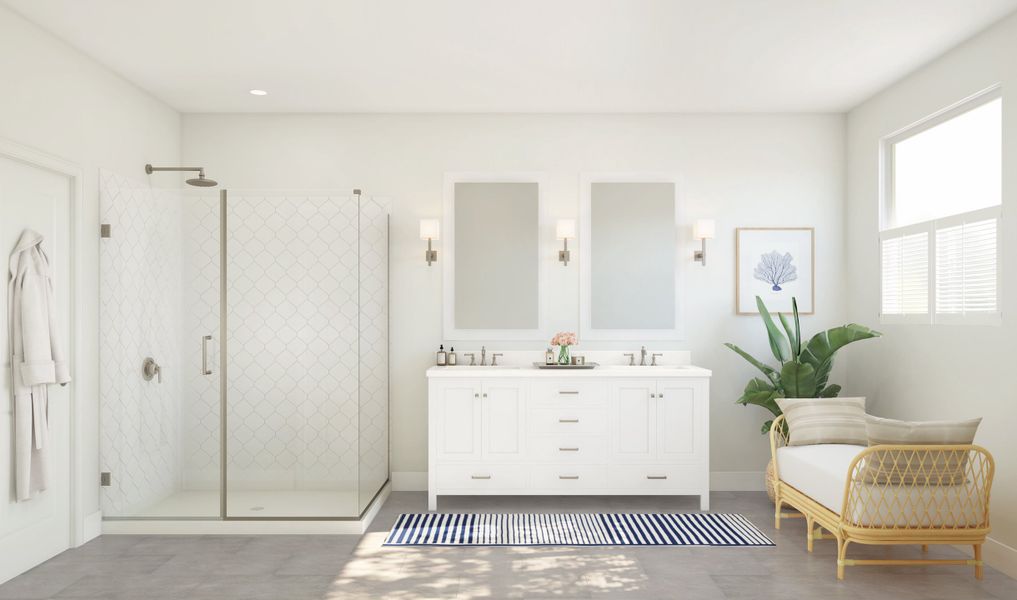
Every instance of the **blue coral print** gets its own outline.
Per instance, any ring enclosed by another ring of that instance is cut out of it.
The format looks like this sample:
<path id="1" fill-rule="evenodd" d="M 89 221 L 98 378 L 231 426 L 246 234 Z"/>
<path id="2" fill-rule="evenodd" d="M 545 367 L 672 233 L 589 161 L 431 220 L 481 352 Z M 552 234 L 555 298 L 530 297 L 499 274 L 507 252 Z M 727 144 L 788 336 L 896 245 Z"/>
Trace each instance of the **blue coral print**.
<path id="1" fill-rule="evenodd" d="M 781 284 L 797 280 L 797 268 L 792 264 L 793 258 L 790 253 L 781 254 L 775 250 L 761 255 L 761 259 L 754 271 L 754 278 L 770 284 L 773 291 L 778 292 L 782 290 Z"/>

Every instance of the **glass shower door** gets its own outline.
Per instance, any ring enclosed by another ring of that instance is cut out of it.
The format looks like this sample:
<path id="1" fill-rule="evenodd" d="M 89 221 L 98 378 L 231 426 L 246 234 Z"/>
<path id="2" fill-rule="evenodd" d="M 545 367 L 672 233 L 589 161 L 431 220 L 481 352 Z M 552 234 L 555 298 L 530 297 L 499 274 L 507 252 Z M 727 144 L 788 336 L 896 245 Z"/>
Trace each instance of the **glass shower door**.
<path id="1" fill-rule="evenodd" d="M 104 170 L 100 175 L 100 212 L 103 229 L 100 241 L 100 435 L 101 502 L 104 518 L 218 518 L 220 514 L 219 391 L 218 369 L 203 369 L 204 362 L 215 364 L 219 332 L 219 204 L 217 196 L 187 196 L 176 190 L 160 190 Z M 159 369 L 145 373 L 143 366 L 149 361 Z"/>
<path id="2" fill-rule="evenodd" d="M 226 321 L 227 391 L 226 446 L 227 518 L 337 518 L 358 516 L 359 318 L 358 203 L 345 196 L 286 194 L 260 195 L 228 193 L 226 204 Z"/>

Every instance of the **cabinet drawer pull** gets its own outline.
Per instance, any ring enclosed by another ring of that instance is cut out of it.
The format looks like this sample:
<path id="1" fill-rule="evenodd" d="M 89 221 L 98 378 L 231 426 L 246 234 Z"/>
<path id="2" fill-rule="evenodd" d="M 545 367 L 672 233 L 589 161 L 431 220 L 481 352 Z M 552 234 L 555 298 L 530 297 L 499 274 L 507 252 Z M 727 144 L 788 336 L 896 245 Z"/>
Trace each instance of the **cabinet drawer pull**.
<path id="1" fill-rule="evenodd" d="M 576 475 L 569 476 L 563 475 L 559 475 L 559 479 L 562 480 L 578 480 L 580 476 Z"/>
<path id="2" fill-rule="evenodd" d="M 664 475 L 648 475 L 645 477 L 649 480 L 666 480 L 668 476 Z"/>
<path id="3" fill-rule="evenodd" d="M 559 451 L 564 452 L 578 452 L 580 448 L 576 447 L 559 447 Z"/>
<path id="4" fill-rule="evenodd" d="M 471 475 L 471 479 L 476 480 L 488 480 L 492 478 L 491 475 Z"/>
<path id="5" fill-rule="evenodd" d="M 560 390 L 559 389 L 559 394 L 564 395 L 578 395 L 580 391 Z"/>
<path id="6" fill-rule="evenodd" d="M 572 419 L 564 418 L 560 418 L 558 423 L 579 423 L 579 419 L 577 418 L 570 418 Z"/>

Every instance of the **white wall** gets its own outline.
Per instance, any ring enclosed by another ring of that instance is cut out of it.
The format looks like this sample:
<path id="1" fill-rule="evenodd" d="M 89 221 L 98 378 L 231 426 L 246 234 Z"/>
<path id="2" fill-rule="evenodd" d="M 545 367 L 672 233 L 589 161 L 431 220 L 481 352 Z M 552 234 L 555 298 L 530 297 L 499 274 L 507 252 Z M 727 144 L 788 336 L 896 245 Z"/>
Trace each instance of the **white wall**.
<path id="1" fill-rule="evenodd" d="M 397 473 L 426 471 L 426 412 L 424 371 L 432 362 L 441 337 L 441 265 L 426 266 L 417 230 L 419 218 L 440 216 L 443 172 L 450 171 L 546 171 L 549 177 L 548 210 L 552 223 L 542 235 L 553 238 L 553 219 L 577 216 L 580 171 L 659 171 L 680 173 L 684 178 L 683 202 L 686 223 L 703 216 L 717 219 L 718 237 L 709 245 L 709 267 L 703 268 L 691 260 L 694 243 L 687 244 L 687 342 L 646 346 L 692 350 L 694 363 L 714 369 L 712 470 L 736 473 L 714 481 L 721 486 L 741 483 L 740 471 L 759 485 L 768 450 L 758 428 L 764 417 L 762 409 L 733 404 L 753 370 L 721 344 L 733 340 L 761 357 L 769 354 L 759 319 L 734 315 L 734 228 L 738 226 L 815 226 L 817 239 L 817 316 L 802 319 L 807 332 L 845 322 L 843 230 L 843 116 L 822 115 L 782 116 L 426 115 L 184 115 L 183 161 L 202 165 L 227 188 L 364 189 L 366 194 L 387 196 L 393 200 L 391 227 L 391 336 L 392 470 Z M 554 265 L 550 279 L 551 330 L 578 329 L 578 268 L 574 262 L 567 268 Z M 638 343 L 582 344 L 580 348 L 638 348 Z M 497 348 L 544 348 L 543 342 L 528 344 L 497 343 Z"/>
<path id="2" fill-rule="evenodd" d="M 1010 213 L 1017 204 L 1017 120 L 1013 113 L 1013 100 L 1006 93 L 1017 87 L 1017 16 L 1011 16 L 852 110 L 848 118 L 847 190 L 848 308 L 849 319 L 876 326 L 879 308 L 878 211 L 878 150 L 880 138 L 996 83 L 1002 83 L 1004 92 L 1003 143 L 1003 200 L 1002 327 L 891 325 L 878 325 L 886 337 L 851 360 L 847 379 L 857 391 L 869 396 L 871 413 L 883 416 L 918 420 L 984 417 L 975 442 L 987 447 L 995 456 L 997 464 L 992 513 L 993 538 L 1011 547 L 1009 551 L 996 544 L 986 548 L 987 559 L 1017 575 L 1017 522 L 1017 468 L 1017 436 L 1012 432 L 1017 421 L 1017 387 L 1010 375 L 1017 353 L 1013 342 L 1017 335 L 1017 261 L 1009 243 L 1017 238 L 1017 222 Z"/>
<path id="3" fill-rule="evenodd" d="M 105 167 L 120 173 L 143 175 L 145 162 L 178 162 L 180 152 L 180 117 L 175 111 L 20 17 L 4 6 L 0 6 L 0 115 L 0 137 L 24 144 L 77 163 L 82 167 L 84 176 L 83 208 L 87 255 L 79 262 L 83 267 L 80 314 L 83 324 L 83 348 L 98 349 L 98 168 Z M 74 383 L 84 418 L 86 450 L 83 460 L 85 473 L 98 473 L 98 359 L 95 351 L 87 351 L 79 360 L 79 380 Z M 85 477 L 87 488 L 83 492 L 85 513 L 98 511 L 98 477 Z M 0 476 L 8 477 L 9 465 L 0 465 Z"/>

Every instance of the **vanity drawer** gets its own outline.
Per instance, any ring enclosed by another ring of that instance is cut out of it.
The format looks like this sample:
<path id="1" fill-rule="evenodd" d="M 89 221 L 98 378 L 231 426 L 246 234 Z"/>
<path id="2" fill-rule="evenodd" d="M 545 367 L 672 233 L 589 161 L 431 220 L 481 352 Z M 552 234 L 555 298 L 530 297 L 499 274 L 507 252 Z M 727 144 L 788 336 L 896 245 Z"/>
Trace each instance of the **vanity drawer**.
<path id="1" fill-rule="evenodd" d="M 438 465 L 436 469 L 436 479 L 439 489 L 475 490 L 488 489 L 522 489 L 526 486 L 528 467 L 523 465 L 473 464 Z"/>
<path id="2" fill-rule="evenodd" d="M 606 381 L 562 380 L 553 380 L 551 381 L 535 381 L 531 388 L 531 406 L 538 408 L 573 407 L 597 407 L 606 406 L 608 389 Z"/>
<path id="3" fill-rule="evenodd" d="M 587 490 L 597 488 L 602 489 L 607 487 L 607 467 L 594 465 L 544 465 L 533 467 L 530 474 L 530 488 L 537 490 L 560 490 L 564 492 L 570 489 L 581 490 Z"/>
<path id="4" fill-rule="evenodd" d="M 556 435 L 554 436 L 534 436 L 529 438 L 528 443 L 529 454 L 532 458 L 540 460 L 545 463 L 562 461 L 567 462 L 603 463 L 607 461 L 608 447 L 608 436 Z"/>
<path id="5" fill-rule="evenodd" d="M 631 464 L 611 466 L 609 470 L 610 487 L 629 489 L 635 491 L 672 490 L 676 489 L 694 491 L 705 487 L 699 474 L 701 467 L 697 465 L 649 465 Z"/>
<path id="6" fill-rule="evenodd" d="M 529 410 L 527 425 L 528 431 L 532 434 L 562 434 L 569 435 L 602 434 L 606 432 L 607 413 L 606 409 L 578 408 L 561 407 L 550 409 L 542 408 Z"/>

